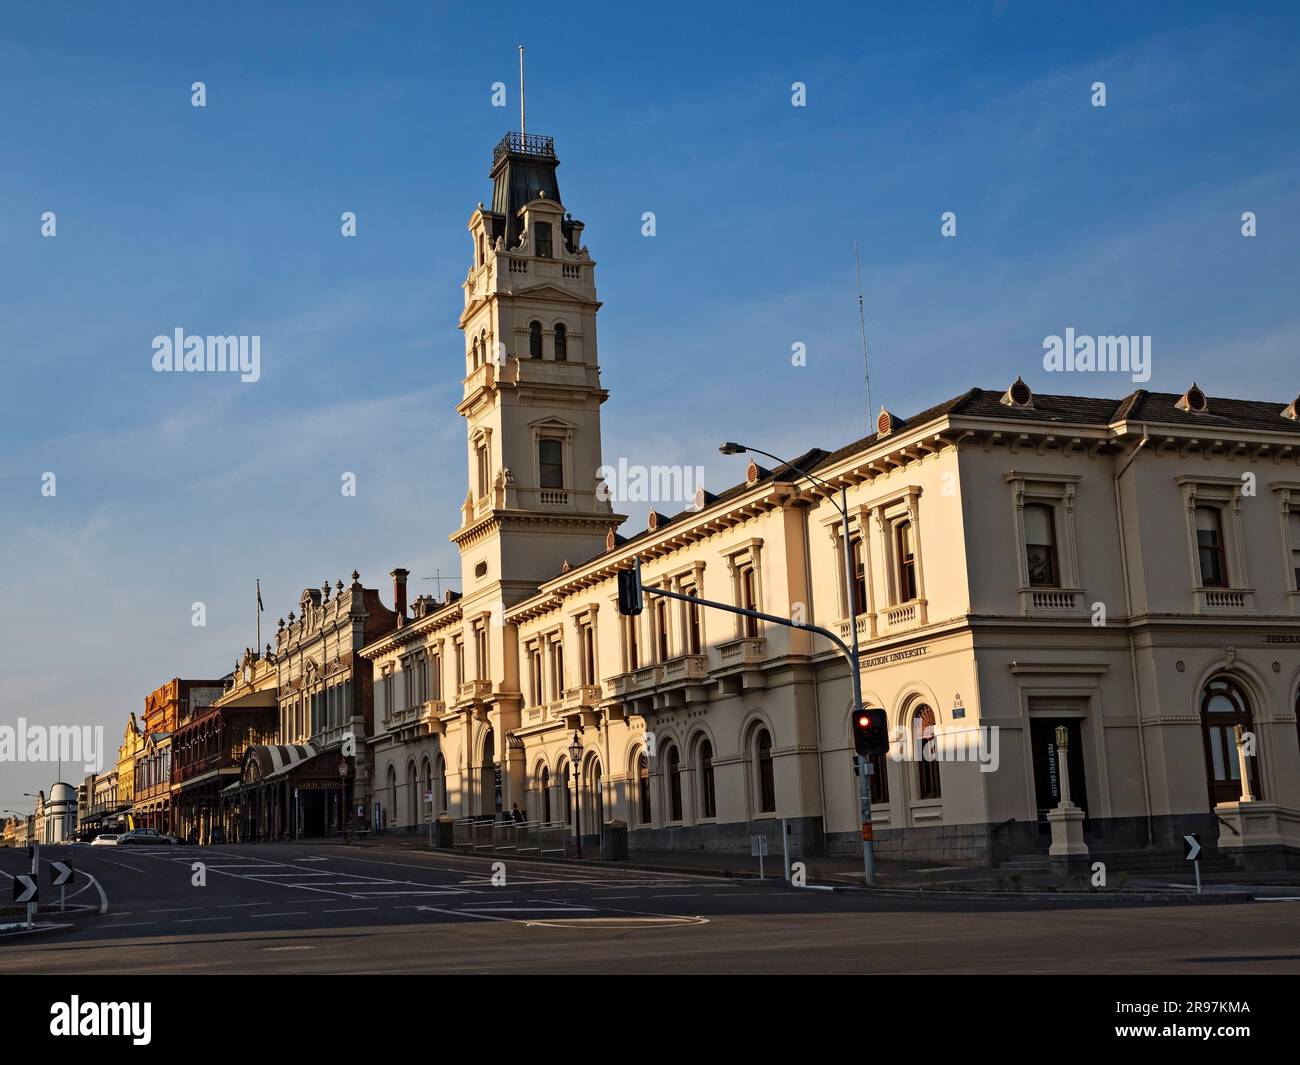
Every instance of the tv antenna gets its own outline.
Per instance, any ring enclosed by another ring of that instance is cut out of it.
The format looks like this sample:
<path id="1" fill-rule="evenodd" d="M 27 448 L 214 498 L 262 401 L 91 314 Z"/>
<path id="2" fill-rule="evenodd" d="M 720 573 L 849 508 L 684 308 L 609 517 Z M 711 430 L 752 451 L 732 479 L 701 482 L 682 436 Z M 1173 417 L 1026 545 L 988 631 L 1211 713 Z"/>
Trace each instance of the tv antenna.
<path id="1" fill-rule="evenodd" d="M 874 407 L 872 402 L 869 354 L 865 322 L 864 299 L 863 301 L 859 249 L 858 242 L 855 241 L 855 261 L 857 284 L 857 298 L 859 314 L 860 333 L 864 364 L 864 378 L 866 393 L 866 404 L 868 416 L 868 433 L 872 432 L 872 419 Z"/>

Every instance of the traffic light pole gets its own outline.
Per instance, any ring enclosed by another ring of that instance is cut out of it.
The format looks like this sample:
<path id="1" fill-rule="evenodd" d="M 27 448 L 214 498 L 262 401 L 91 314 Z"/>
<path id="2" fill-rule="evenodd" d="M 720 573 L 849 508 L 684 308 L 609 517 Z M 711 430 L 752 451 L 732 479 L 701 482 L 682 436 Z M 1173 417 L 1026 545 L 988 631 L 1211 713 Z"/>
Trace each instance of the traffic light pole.
<path id="1" fill-rule="evenodd" d="M 812 633 L 823 636 L 834 644 L 846 657 L 850 668 L 855 714 L 862 706 L 856 619 L 851 620 L 852 648 L 836 634 L 820 626 L 796 622 L 791 619 L 660 588 L 643 585 L 640 580 L 640 560 L 636 559 L 634 565 L 637 571 L 637 583 L 644 592 Z M 865 884 L 870 887 L 876 886 L 873 840 L 870 836 L 871 819 L 869 770 L 871 766 L 865 759 L 859 758 L 859 794 L 863 831 L 863 849 Z M 850 544 L 846 519 L 845 535 L 846 575 L 851 575 Z M 852 585 L 851 580 L 848 586 L 850 609 L 852 613 Z"/>

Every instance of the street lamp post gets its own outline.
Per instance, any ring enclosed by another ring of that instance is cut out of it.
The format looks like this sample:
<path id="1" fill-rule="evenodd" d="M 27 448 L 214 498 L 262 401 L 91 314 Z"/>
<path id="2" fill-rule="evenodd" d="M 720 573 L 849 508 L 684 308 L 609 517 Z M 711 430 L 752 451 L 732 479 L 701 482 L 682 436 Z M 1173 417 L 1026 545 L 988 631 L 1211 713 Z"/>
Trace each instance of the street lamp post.
<path id="1" fill-rule="evenodd" d="M 569 749 L 574 780 L 574 812 L 576 845 L 578 858 L 582 857 L 579 776 L 580 760 L 583 748 L 577 731 L 575 730 L 574 737 Z"/>
<path id="2" fill-rule="evenodd" d="M 862 709 L 859 644 L 853 578 L 852 545 L 846 487 L 841 485 L 839 489 L 839 502 L 835 500 L 833 487 L 824 480 L 766 451 L 733 442 L 726 442 L 718 449 L 722 454 L 731 455 L 749 452 L 764 456 L 789 468 L 826 490 L 827 497 L 841 515 L 844 564 L 845 591 L 851 634 L 851 651 L 849 655 L 853 700 L 852 714 Z M 863 839 L 864 878 L 866 886 L 875 886 L 876 882 L 870 791 L 870 774 L 874 768 L 869 761 L 859 756 L 858 788 Z"/>

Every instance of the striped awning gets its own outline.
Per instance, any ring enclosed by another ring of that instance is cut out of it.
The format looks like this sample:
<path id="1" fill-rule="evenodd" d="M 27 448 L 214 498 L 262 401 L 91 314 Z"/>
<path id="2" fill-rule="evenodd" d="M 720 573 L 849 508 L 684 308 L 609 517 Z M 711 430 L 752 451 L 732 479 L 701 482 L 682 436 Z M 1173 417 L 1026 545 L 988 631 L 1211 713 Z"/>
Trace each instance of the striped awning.
<path id="1" fill-rule="evenodd" d="M 250 774 L 256 781 L 262 781 L 280 776 L 297 768 L 318 755 L 321 751 L 313 743 L 294 745 L 258 745 L 249 748 L 245 755 L 243 778 L 244 783 L 251 783 Z M 251 775 L 249 770 L 254 767 L 254 771 Z"/>

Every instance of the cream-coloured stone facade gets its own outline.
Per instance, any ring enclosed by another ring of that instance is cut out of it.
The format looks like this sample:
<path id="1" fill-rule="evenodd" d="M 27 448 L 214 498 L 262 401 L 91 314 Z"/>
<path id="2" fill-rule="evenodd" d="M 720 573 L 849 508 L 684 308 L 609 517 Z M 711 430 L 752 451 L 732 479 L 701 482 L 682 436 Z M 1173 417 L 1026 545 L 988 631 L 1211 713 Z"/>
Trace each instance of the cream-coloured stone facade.
<path id="1" fill-rule="evenodd" d="M 573 823 L 575 774 L 582 835 L 596 836 L 611 819 L 627 822 L 632 847 L 748 851 L 752 834 L 768 834 L 777 848 L 782 820 L 800 852 L 857 851 L 861 840 L 846 658 L 822 637 L 648 594 L 639 618 L 618 614 L 615 574 L 639 558 L 645 583 L 860 635 L 863 700 L 886 710 L 895 736 L 891 754 L 873 766 L 873 827 L 880 855 L 977 862 L 1049 850 L 1047 812 L 1059 799 L 1056 729 L 1066 728 L 1072 800 L 1086 812 L 1085 837 L 1096 853 L 1147 846 L 1173 850 L 1191 830 L 1212 844 L 1241 794 L 1232 727 L 1241 723 L 1251 745 L 1252 798 L 1270 821 L 1257 861 L 1300 864 L 1300 430 L 1295 405 L 1137 391 L 1121 400 L 974 389 L 906 420 L 882 411 L 877 433 L 831 454 L 815 449 L 770 472 L 751 463 L 744 481 L 716 496 L 701 492 L 626 541 L 602 484 L 594 265 L 559 197 L 550 140 L 508 137 L 496 151 L 494 208 L 474 211 L 464 313 L 469 490 L 453 540 L 462 551 L 462 595 L 416 601 L 412 617 L 359 653 L 374 664 L 374 792 L 388 827 L 421 827 L 432 817 L 506 816 L 516 804 L 529 820 Z M 846 485 L 852 541 L 845 545 L 835 500 Z M 855 587 L 845 589 L 844 551 L 849 551 Z"/>

